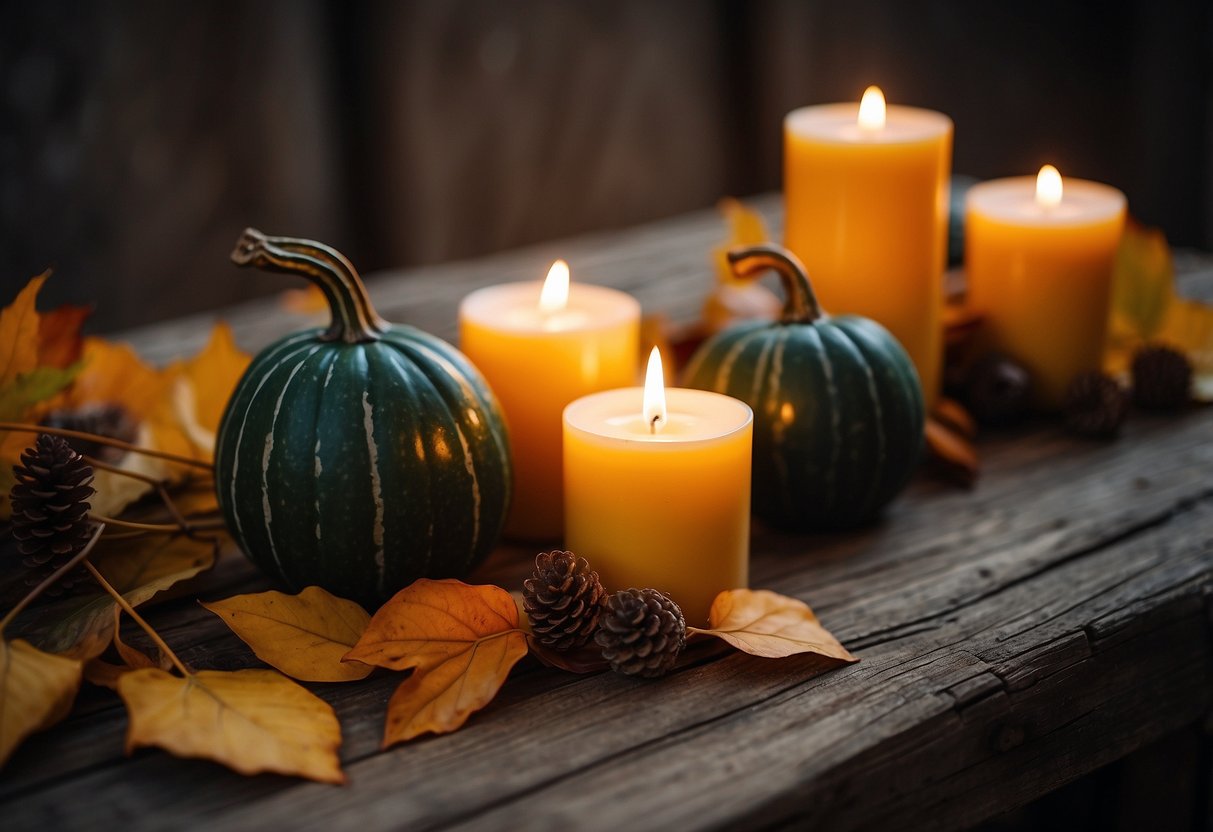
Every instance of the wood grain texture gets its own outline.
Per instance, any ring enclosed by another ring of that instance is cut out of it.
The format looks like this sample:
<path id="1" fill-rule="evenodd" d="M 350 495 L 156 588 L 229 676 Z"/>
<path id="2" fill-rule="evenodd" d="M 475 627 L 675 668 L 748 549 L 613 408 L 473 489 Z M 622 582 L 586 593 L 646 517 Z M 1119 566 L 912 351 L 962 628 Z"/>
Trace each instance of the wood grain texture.
<path id="1" fill-rule="evenodd" d="M 350 785 L 342 789 L 272 777 L 242 778 L 214 765 L 147 752 L 122 757 L 123 711 L 109 693 L 88 691 L 74 718 L 26 744 L 0 778 L 0 811 L 11 828 L 88 828 L 121 818 L 137 829 L 202 824 L 229 829 L 502 829 L 885 828 L 958 828 L 1015 807 L 1155 740 L 1208 718 L 1213 693 L 1213 410 L 1195 409 L 1173 419 L 1134 414 L 1122 439 L 1111 443 L 1076 442 L 1050 423 L 1035 424 L 982 440 L 984 480 L 970 493 L 920 478 L 873 529 L 851 534 L 791 536 L 755 529 L 753 583 L 805 599 L 862 662 L 834 671 L 815 659 L 762 660 L 706 644 L 692 647 L 667 679 L 648 684 L 607 674 L 577 678 L 524 661 L 496 701 L 456 733 L 379 751 L 384 707 L 399 677 L 385 673 L 356 684 L 308 686 L 334 705 L 342 721 Z M 378 276 L 369 286 L 386 314 L 449 336 L 458 299 L 476 285 L 539 275 L 555 255 L 569 257 L 575 275 L 634 291 L 648 310 L 691 318 L 712 275 L 706 252 L 723 234 L 715 215 L 702 213 L 626 231 L 605 233 L 483 260 Z M 183 659 L 200 667 L 258 667 L 251 653 L 190 596 L 155 607 L 148 613 Z M 229 316 L 244 347 L 255 348 L 300 323 L 272 303 L 256 302 Z M 204 317 L 131 334 L 139 349 L 162 360 L 192 347 L 211 323 Z M 230 553 L 195 593 L 209 599 L 266 587 L 238 555 Z M 479 579 L 509 585 L 520 581 L 532 550 L 503 547 L 478 573 Z M 765 197 L 755 203 L 777 223 L 777 202 Z"/>

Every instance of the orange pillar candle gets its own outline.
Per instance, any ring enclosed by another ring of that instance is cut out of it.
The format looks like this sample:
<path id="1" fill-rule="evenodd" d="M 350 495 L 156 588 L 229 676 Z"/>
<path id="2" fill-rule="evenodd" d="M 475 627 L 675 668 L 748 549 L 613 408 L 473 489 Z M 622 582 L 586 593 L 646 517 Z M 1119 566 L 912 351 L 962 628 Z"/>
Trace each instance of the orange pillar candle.
<path id="1" fill-rule="evenodd" d="M 1105 341 L 1114 258 L 1124 226 L 1127 201 L 1122 192 L 1104 184 L 1062 178 L 1054 167 L 1046 165 L 1035 178 L 1029 176 L 989 181 L 972 187 L 966 198 L 966 269 L 969 305 L 984 317 L 982 336 L 988 346 L 1018 360 L 1031 374 L 1034 405 L 1042 411 L 1060 408 L 1066 387 L 1078 372 L 1100 369 Z"/>
<path id="2" fill-rule="evenodd" d="M 561 413 L 568 403 L 588 393 L 634 384 L 638 365 L 640 305 L 632 296 L 609 288 L 569 282 L 568 264 L 557 260 L 544 283 L 530 282 L 497 285 L 476 291 L 465 297 L 459 312 L 461 349 L 484 375 L 497 396 L 506 417 L 514 471 L 514 495 L 505 533 L 516 539 L 538 540 L 557 539 L 562 535 L 562 503 Z"/>
<path id="3" fill-rule="evenodd" d="M 942 340 L 941 324 L 953 124 L 947 116 L 933 111 L 901 106 L 886 106 L 879 88 L 870 87 L 859 104 L 830 104 L 802 108 L 789 113 L 784 122 L 785 157 L 786 244 L 804 263 L 823 306 L 836 314 L 858 314 L 875 319 L 889 329 L 907 350 L 917 369 L 928 407 L 936 400 L 941 384 Z"/>
<path id="4" fill-rule="evenodd" d="M 620 389 L 593 394 L 570 404 L 564 411 L 564 449 L 567 548 L 590 561 L 609 590 L 652 587 L 668 594 L 681 606 L 688 624 L 706 626 L 710 605 L 720 591 L 747 586 L 749 555 L 752 412 L 745 403 L 721 394 L 691 389 L 664 389 L 659 354 L 654 348 L 644 388 Z"/>

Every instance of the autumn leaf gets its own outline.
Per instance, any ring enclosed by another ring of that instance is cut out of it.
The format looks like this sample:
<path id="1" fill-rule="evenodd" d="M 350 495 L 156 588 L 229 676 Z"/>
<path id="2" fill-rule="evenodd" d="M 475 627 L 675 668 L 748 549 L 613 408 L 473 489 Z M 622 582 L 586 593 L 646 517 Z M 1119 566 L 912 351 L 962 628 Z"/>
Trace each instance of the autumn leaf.
<path id="1" fill-rule="evenodd" d="M 383 747 L 427 733 L 445 733 L 458 729 L 471 714 L 487 705 L 495 696 L 514 665 L 527 653 L 526 634 L 520 629 L 518 609 L 509 593 L 495 586 L 472 586 L 453 579 L 439 580 L 421 579 L 395 595 L 374 615 L 365 633 L 345 658 L 395 670 L 413 670 L 413 674 L 400 685 L 389 702 Z"/>
<path id="2" fill-rule="evenodd" d="M 39 291 L 49 276 L 49 271 L 30 280 L 9 306 L 0 311 L 0 391 L 6 388 L 21 374 L 29 372 L 38 366 L 38 340 L 40 319 L 36 309 L 36 301 Z"/>
<path id="3" fill-rule="evenodd" d="M 37 362 L 39 367 L 65 368 L 78 362 L 82 358 L 83 341 L 81 333 L 82 326 L 93 311 L 91 306 L 62 305 L 52 310 L 40 314 Z"/>
<path id="4" fill-rule="evenodd" d="M 342 659 L 357 643 L 370 621 L 370 616 L 356 603 L 334 596 L 317 586 L 311 586 L 294 596 L 275 591 L 236 596 L 225 600 L 201 604 L 206 609 L 222 618 L 235 634 L 248 645 L 259 659 L 295 679 L 316 682 L 342 682 L 363 679 L 373 671 L 371 666 L 354 661 L 342 663 Z"/>
<path id="5" fill-rule="evenodd" d="M 117 690 L 127 707 L 130 719 L 126 741 L 127 754 L 142 746 L 157 746 L 177 756 L 210 759 L 245 775 L 266 772 L 300 776 L 327 783 L 344 783 L 337 752 L 341 742 L 340 726 L 330 705 L 276 671 L 260 669 L 231 671 L 200 671 L 183 678 L 157 668 L 145 668 L 120 675 Z"/>
<path id="6" fill-rule="evenodd" d="M 782 301 L 771 291 L 754 280 L 738 278 L 727 258 L 727 252 L 734 246 L 758 245 L 770 241 L 771 237 L 760 215 L 736 199 L 724 198 L 717 204 L 729 227 L 729 237 L 725 243 L 714 248 L 712 253 L 717 278 L 703 305 L 702 319 L 709 333 L 714 333 L 737 321 L 753 319 L 775 319 L 782 309 Z"/>
<path id="7" fill-rule="evenodd" d="M 81 682 L 82 666 L 81 661 L 41 651 L 20 639 L 9 642 L 0 640 L 0 765 L 4 764 L 25 737 L 49 727 L 62 720 L 70 710 Z"/>
<path id="8" fill-rule="evenodd" d="M 70 385 L 82 366 L 78 363 L 65 368 L 49 367 L 40 367 L 19 375 L 0 390 L 0 421 L 21 421 L 34 406 L 52 398 Z"/>
<path id="9" fill-rule="evenodd" d="M 251 357 L 236 346 L 230 327 L 221 321 L 215 325 L 206 346 L 192 358 L 169 366 L 164 372 L 174 381 L 182 380 L 187 383 L 193 412 L 188 414 L 194 426 L 212 434 L 212 442 L 207 455 L 213 454 L 213 434 L 217 431 L 229 398 L 250 362 Z M 169 410 L 161 414 L 164 419 L 174 418 L 180 421 L 177 402 L 182 394 L 175 390 L 168 400 Z"/>
<path id="10" fill-rule="evenodd" d="M 280 293 L 282 307 L 290 312 L 301 315 L 318 315 L 328 312 L 330 306 L 322 290 L 317 285 L 309 285 L 305 287 L 286 289 Z"/>
<path id="11" fill-rule="evenodd" d="M 1174 270 L 1169 247 L 1162 230 L 1129 223 L 1125 228 L 1116 255 L 1113 277 L 1113 330 L 1127 330 L 1130 336 L 1140 341 L 1148 340 L 1157 334 L 1164 321 L 1168 308 L 1174 297 Z"/>
<path id="12" fill-rule="evenodd" d="M 214 563 L 215 549 L 214 543 L 180 535 L 167 539 L 161 537 L 105 542 L 104 535 L 90 561 L 133 607 L 149 600 L 158 593 L 211 567 Z M 79 659 L 92 659 L 105 651 L 113 639 L 116 603 L 99 588 L 94 593 L 77 595 L 46 604 L 39 608 L 35 623 L 37 629 L 27 634 L 41 649 Z"/>
<path id="13" fill-rule="evenodd" d="M 926 445 L 932 459 L 948 478 L 967 488 L 972 488 L 980 475 L 980 464 L 976 449 L 971 440 L 959 431 L 933 416 L 927 416 L 924 428 Z"/>
<path id="14" fill-rule="evenodd" d="M 811 653 L 848 662 L 858 662 L 820 623 L 813 611 L 802 601 L 765 590 L 736 589 L 720 593 L 713 602 L 709 615 L 710 629 L 688 627 L 688 632 L 716 637 L 749 654 L 770 658 L 780 658 L 805 653 Z"/>
<path id="15" fill-rule="evenodd" d="M 85 662 L 83 666 L 83 674 L 84 680 L 95 686 L 107 688 L 116 692 L 119 679 L 125 674 L 130 673 L 133 669 L 125 665 L 115 664 L 96 657 Z"/>

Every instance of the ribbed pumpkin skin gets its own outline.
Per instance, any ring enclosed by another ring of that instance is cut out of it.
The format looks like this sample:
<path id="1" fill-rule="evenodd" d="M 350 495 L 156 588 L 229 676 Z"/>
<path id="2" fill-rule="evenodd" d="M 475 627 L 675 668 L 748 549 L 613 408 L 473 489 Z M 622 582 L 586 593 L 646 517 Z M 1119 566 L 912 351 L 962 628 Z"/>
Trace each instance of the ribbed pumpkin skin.
<path id="1" fill-rule="evenodd" d="M 923 448 L 924 404 L 916 372 L 903 348 L 886 329 L 869 319 L 851 316 L 824 317 L 810 323 L 744 322 L 719 333 L 701 346 L 686 370 L 687 386 L 724 393 L 749 403 L 754 413 L 753 512 L 771 524 L 784 529 L 825 529 L 854 527 L 870 520 L 906 485 L 916 466 Z"/>
<path id="2" fill-rule="evenodd" d="M 262 569 L 296 590 L 315 583 L 338 595 L 374 607 L 417 578 L 465 577 L 494 547 L 508 508 L 511 472 L 503 420 L 487 384 L 461 353 L 441 340 L 408 326 L 391 326 L 377 340 L 360 343 L 321 340 L 322 329 L 303 332 L 278 341 L 254 359 L 230 400 L 219 430 L 216 452 L 217 495 L 228 525 L 242 549 Z"/>

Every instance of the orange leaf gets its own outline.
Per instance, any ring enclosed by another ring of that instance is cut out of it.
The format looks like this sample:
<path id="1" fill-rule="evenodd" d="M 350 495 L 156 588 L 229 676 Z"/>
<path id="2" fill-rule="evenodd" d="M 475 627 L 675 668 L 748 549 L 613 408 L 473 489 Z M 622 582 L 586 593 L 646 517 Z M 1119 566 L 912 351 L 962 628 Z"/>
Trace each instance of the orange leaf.
<path id="1" fill-rule="evenodd" d="M 201 605 L 221 618 L 235 634 L 251 648 L 258 658 L 295 679 L 318 682 L 339 682 L 363 679 L 373 671 L 371 666 L 357 662 L 342 663 L 342 657 L 350 651 L 367 628 L 371 617 L 356 603 L 334 596 L 317 586 L 312 586 L 293 596 L 274 591 L 242 595 Z"/>
<path id="2" fill-rule="evenodd" d="M 230 327 L 225 323 L 219 322 L 214 327 L 207 345 L 193 358 L 175 364 L 166 369 L 165 374 L 189 382 L 193 398 L 194 411 L 192 415 L 200 427 L 213 433 L 217 430 L 228 401 L 237 383 L 250 363 L 250 356 L 236 346 Z"/>
<path id="3" fill-rule="evenodd" d="M 18 294 L 12 304 L 0 311 L 0 389 L 14 382 L 18 375 L 32 371 L 38 366 L 38 342 L 40 319 L 35 307 L 37 295 L 48 276 L 48 272 L 30 280 Z"/>
<path id="4" fill-rule="evenodd" d="M 688 632 L 717 637 L 749 654 L 770 658 L 779 658 L 806 653 L 811 653 L 848 662 L 858 661 L 821 625 L 813 611 L 802 601 L 765 590 L 736 589 L 720 593 L 713 602 L 709 615 L 710 629 L 688 627 Z"/>
<path id="5" fill-rule="evenodd" d="M 975 448 L 971 441 L 956 430 L 933 417 L 928 415 L 925 425 L 925 437 L 927 446 L 934 460 L 939 463 L 944 473 L 951 479 L 966 487 L 973 487 L 980 473 L 980 465 Z"/>
<path id="6" fill-rule="evenodd" d="M 282 307 L 290 312 L 302 315 L 313 315 L 327 312 L 330 308 L 322 290 L 317 285 L 309 285 L 302 288 L 285 289 L 280 295 Z"/>
<path id="7" fill-rule="evenodd" d="M 0 641 L 0 766 L 4 763 L 26 736 L 49 727 L 63 719 L 70 710 L 81 681 L 82 669 L 80 661 L 40 651 L 23 640 Z"/>
<path id="8" fill-rule="evenodd" d="M 268 772 L 300 776 L 328 783 L 344 783 L 337 752 L 341 742 L 340 726 L 331 706 L 299 685 L 273 670 L 201 671 L 183 679 L 158 668 L 145 668 L 120 675 L 117 681 L 118 691 L 127 706 L 130 718 L 126 742 L 127 754 L 142 746 L 158 746 L 177 756 L 211 759 L 244 774 Z"/>
<path id="9" fill-rule="evenodd" d="M 55 309 L 41 314 L 39 327 L 38 360 L 39 366 L 66 368 L 81 358 L 83 345 L 81 327 L 93 310 L 91 306 L 62 305 Z"/>
<path id="10" fill-rule="evenodd" d="M 361 639 L 345 658 L 396 670 L 413 670 L 412 674 L 397 690 L 389 703 L 383 747 L 427 733 L 445 733 L 458 729 L 471 714 L 487 705 L 495 696 L 514 665 L 527 653 L 527 638 L 519 626 L 518 608 L 509 593 L 495 586 L 471 586 L 459 581 L 421 579 L 398 593 L 375 614 Z"/>

